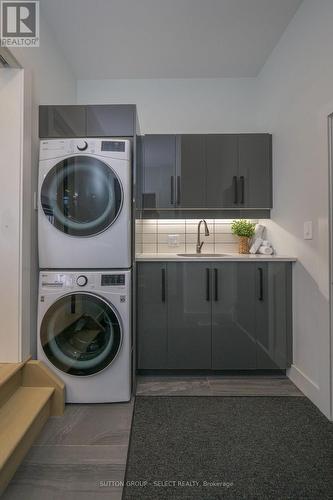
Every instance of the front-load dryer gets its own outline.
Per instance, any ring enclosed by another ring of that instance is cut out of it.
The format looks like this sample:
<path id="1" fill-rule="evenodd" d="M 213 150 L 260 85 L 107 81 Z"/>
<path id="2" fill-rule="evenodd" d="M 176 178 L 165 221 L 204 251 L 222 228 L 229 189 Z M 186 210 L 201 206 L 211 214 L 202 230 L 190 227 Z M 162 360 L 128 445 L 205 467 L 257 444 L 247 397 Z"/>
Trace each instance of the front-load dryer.
<path id="1" fill-rule="evenodd" d="M 131 144 L 129 140 L 87 138 L 85 139 L 57 139 L 41 140 L 40 145 L 38 200 L 38 219 L 39 265 L 40 269 L 78 269 L 131 268 L 131 171 Z"/>
<path id="2" fill-rule="evenodd" d="M 64 381 L 66 388 L 66 401 L 74 403 L 96 403 L 129 401 L 131 397 L 131 271 L 108 271 L 79 271 L 75 272 L 59 271 L 41 272 L 39 282 L 38 321 L 38 332 L 37 347 L 38 357 Z"/>

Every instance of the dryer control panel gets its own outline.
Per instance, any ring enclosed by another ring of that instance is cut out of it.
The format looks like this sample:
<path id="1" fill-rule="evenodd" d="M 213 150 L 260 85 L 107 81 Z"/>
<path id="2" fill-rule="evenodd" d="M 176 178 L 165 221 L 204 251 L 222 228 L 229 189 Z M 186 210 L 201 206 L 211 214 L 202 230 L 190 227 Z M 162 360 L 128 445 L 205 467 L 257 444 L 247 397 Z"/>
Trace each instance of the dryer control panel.
<path id="1" fill-rule="evenodd" d="M 73 155 L 93 155 L 116 159 L 129 161 L 131 158 L 131 149 L 129 140 L 124 139 L 77 138 L 79 139 L 50 139 L 40 141 L 40 161 L 57 158 L 66 157 Z"/>

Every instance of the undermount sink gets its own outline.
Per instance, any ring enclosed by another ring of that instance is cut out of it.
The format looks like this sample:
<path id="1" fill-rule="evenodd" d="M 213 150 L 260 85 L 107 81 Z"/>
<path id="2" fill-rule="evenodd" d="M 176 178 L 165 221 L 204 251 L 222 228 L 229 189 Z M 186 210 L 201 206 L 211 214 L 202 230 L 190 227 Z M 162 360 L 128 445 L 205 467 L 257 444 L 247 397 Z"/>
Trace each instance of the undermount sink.
<path id="1" fill-rule="evenodd" d="M 183 257 L 191 257 L 195 258 L 200 257 L 198 258 L 211 257 L 219 257 L 228 256 L 228 254 L 212 253 L 181 253 L 176 255 Z"/>

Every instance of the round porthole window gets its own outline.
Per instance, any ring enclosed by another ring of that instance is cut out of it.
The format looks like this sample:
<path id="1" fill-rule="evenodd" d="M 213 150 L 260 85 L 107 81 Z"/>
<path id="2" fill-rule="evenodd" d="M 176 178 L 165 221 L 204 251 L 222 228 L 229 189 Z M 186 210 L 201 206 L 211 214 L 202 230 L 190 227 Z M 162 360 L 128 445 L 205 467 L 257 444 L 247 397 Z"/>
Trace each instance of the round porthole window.
<path id="1" fill-rule="evenodd" d="M 110 167 L 98 159 L 86 156 L 75 156 L 59 162 L 46 176 L 41 189 L 41 203 L 45 215 L 54 227 L 66 234 L 79 237 L 92 236 L 105 231 L 116 219 L 120 212 L 122 204 L 122 190 L 120 182 L 117 176 Z"/>
<path id="2" fill-rule="evenodd" d="M 63 297 L 58 300 L 49 308 L 44 317 L 41 325 L 40 336 L 43 349 L 50 362 L 58 369 L 69 374 L 79 376 L 85 376 L 94 374 L 109 366 L 116 357 L 120 349 L 122 338 L 122 332 L 120 322 L 115 312 L 108 303 L 99 297 L 88 293 L 74 293 Z"/>

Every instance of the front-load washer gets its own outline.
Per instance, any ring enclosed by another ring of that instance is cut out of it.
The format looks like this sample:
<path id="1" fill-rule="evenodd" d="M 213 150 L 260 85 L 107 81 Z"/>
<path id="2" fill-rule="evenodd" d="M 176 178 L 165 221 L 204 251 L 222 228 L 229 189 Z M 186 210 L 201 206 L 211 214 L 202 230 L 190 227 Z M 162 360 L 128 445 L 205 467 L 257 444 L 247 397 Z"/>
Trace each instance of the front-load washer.
<path id="1" fill-rule="evenodd" d="M 40 147 L 38 197 L 38 219 L 39 265 L 40 269 L 78 269 L 131 268 L 131 216 L 132 182 L 131 145 L 130 140 L 87 138 L 85 139 L 57 139 L 41 140 Z"/>
<path id="2" fill-rule="evenodd" d="M 66 401 L 73 403 L 96 403 L 129 401 L 131 397 L 131 353 L 132 349 L 131 332 L 131 271 L 79 271 L 75 272 L 61 271 L 40 272 L 39 285 L 37 356 L 64 381 L 66 388 Z"/>

